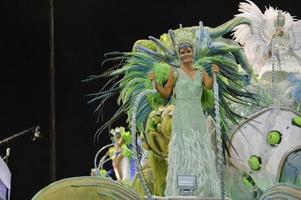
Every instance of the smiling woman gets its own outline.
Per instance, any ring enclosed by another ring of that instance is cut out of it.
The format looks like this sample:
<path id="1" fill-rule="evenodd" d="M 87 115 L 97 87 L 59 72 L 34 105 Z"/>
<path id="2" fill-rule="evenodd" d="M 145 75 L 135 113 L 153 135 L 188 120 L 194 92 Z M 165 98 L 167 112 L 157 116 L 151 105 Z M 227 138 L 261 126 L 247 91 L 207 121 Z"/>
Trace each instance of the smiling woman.
<path id="1" fill-rule="evenodd" d="M 192 63 L 193 55 L 193 53 L 192 46 L 186 43 L 185 43 L 183 44 L 182 44 L 179 50 L 180 58 L 181 59 L 183 63 Z"/>
<path id="2" fill-rule="evenodd" d="M 181 195 L 178 189 L 177 176 L 181 175 L 188 176 L 196 176 L 197 188 L 195 195 L 200 196 L 205 196 L 210 197 L 219 196 L 220 192 L 219 180 L 217 175 L 215 163 L 215 156 L 212 147 L 210 136 L 207 131 L 206 121 L 201 104 L 203 85 L 212 88 L 212 79 L 205 70 L 201 72 L 193 66 L 194 45 L 190 42 L 189 37 L 186 42 L 185 38 L 179 38 L 183 35 L 185 36 L 190 33 L 181 34 L 181 31 L 176 39 L 183 42 L 178 45 L 179 49 L 177 49 L 181 62 L 180 68 L 177 68 L 174 73 L 172 68 L 170 68 L 169 78 L 165 86 L 163 87 L 156 83 L 156 89 L 164 98 L 168 98 L 172 92 L 175 94 L 176 104 L 173 114 L 173 118 L 172 131 L 169 145 L 168 164 L 168 171 L 166 181 L 165 196 Z M 218 66 L 212 67 L 214 73 L 219 71 Z M 155 76 L 153 75 L 148 77 L 154 82 Z M 177 77 L 174 86 L 174 76 Z"/>

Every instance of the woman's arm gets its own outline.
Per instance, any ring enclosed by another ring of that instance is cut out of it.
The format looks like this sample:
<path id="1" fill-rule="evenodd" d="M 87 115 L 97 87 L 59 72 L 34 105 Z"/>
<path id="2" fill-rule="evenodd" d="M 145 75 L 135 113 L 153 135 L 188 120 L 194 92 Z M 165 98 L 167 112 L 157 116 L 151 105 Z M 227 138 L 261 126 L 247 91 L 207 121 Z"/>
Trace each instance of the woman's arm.
<path id="1" fill-rule="evenodd" d="M 212 89 L 213 85 L 213 78 L 209 76 L 207 72 L 204 69 L 203 74 L 203 78 L 202 78 L 204 86 L 208 89 Z M 215 64 L 212 64 L 212 65 L 211 69 L 212 73 L 219 73 L 219 66 Z"/>
<path id="2" fill-rule="evenodd" d="M 164 99 L 169 99 L 167 98 L 171 95 L 173 88 L 174 76 L 174 72 L 172 68 L 170 68 L 169 77 L 167 82 L 164 87 L 160 86 L 156 81 L 155 84 L 155 88 L 158 92 Z M 148 75 L 148 77 L 151 81 L 155 81 L 155 74 L 156 73 L 152 72 Z"/>

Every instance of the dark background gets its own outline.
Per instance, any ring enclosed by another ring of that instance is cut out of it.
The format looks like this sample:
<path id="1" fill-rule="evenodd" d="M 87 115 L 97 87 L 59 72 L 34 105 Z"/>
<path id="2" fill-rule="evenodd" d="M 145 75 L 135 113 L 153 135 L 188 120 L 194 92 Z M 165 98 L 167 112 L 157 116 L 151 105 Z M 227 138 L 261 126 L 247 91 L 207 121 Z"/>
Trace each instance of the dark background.
<path id="1" fill-rule="evenodd" d="M 238 13 L 238 1 L 200 1 L 155 1 L 79 0 L 55 0 L 55 62 L 56 90 L 57 180 L 67 177 L 89 175 L 93 162 L 94 154 L 101 145 L 110 141 L 105 133 L 96 147 L 93 143 L 93 135 L 100 124 L 96 124 L 96 116 L 93 111 L 97 105 L 87 104 L 88 99 L 85 95 L 96 91 L 100 86 L 101 82 L 83 83 L 81 81 L 89 75 L 101 73 L 104 69 L 99 66 L 104 53 L 116 50 L 123 51 L 129 51 L 136 40 L 146 38 L 150 35 L 157 37 L 171 28 L 177 28 L 180 22 L 184 26 L 197 25 L 200 20 L 204 21 L 204 25 L 213 27 L 222 24 Z M 29 199 L 41 189 L 50 183 L 49 116 L 49 86 L 49 33 L 48 2 L 40 0 L 0 0 L 0 30 L 1 34 L 0 43 L 1 52 L 0 61 L 1 76 L 0 81 L 1 94 L 0 115 L 0 140 L 35 125 L 40 125 L 43 138 L 37 142 L 32 142 L 29 135 L 18 139 L 0 148 L 0 155 L 4 156 L 6 147 L 11 147 L 11 156 L 9 160 L 9 166 L 12 173 L 12 199 Z M 300 19 L 301 15 L 300 6 L 294 0 L 256 0 L 255 3 L 263 10 L 265 5 L 270 5 L 289 12 Z M 104 120 L 109 119 L 109 115 L 118 107 L 113 100 L 110 104 L 106 104 Z M 117 125 L 125 125 L 123 120 Z"/>

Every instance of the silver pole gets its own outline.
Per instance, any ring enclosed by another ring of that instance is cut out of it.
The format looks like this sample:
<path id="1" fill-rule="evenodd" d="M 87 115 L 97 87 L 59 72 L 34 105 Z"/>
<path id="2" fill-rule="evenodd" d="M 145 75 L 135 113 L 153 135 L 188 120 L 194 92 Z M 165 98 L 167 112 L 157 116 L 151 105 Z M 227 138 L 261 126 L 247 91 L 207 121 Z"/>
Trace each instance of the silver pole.
<path id="1" fill-rule="evenodd" d="M 216 73 L 213 73 L 214 85 L 213 85 L 215 104 L 215 114 L 216 122 L 215 126 L 216 130 L 216 134 L 217 150 L 218 150 L 217 155 L 217 164 L 218 164 L 217 168 L 220 181 L 221 193 L 221 199 L 224 200 L 225 200 L 224 181 L 224 158 L 223 154 L 222 137 L 220 124 L 221 122 L 220 110 L 219 99 L 219 92 Z"/>

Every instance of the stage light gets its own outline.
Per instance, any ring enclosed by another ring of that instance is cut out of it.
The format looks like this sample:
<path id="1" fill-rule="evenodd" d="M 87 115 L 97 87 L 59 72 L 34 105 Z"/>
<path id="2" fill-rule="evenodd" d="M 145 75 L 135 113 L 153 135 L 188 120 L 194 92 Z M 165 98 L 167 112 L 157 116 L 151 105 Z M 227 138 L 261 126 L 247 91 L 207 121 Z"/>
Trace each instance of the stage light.
<path id="1" fill-rule="evenodd" d="M 180 195 L 183 196 L 193 196 L 193 194 L 197 187 L 197 178 L 196 176 L 178 175 L 177 178 L 177 187 L 180 192 Z"/>

